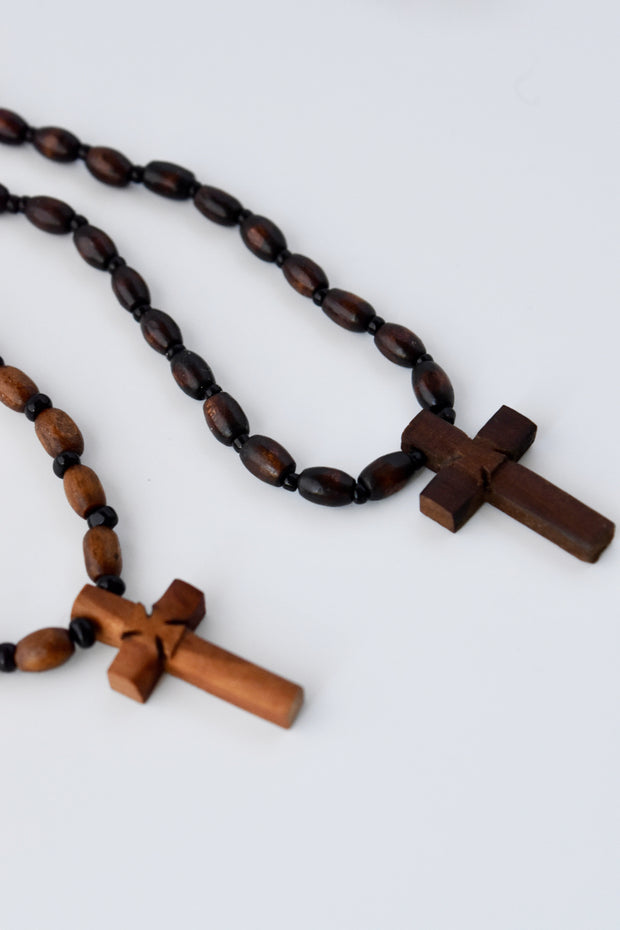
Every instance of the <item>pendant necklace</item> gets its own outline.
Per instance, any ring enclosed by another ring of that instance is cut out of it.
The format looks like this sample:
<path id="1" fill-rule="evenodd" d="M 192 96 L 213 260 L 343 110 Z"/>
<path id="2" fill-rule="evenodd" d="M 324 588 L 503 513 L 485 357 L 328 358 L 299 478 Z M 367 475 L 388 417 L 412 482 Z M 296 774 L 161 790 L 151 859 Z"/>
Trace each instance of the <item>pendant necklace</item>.
<path id="1" fill-rule="evenodd" d="M 325 272 L 312 259 L 289 251 L 284 235 L 272 221 L 243 207 L 237 199 L 216 187 L 198 182 L 192 171 L 162 160 L 138 166 L 114 148 L 85 145 L 72 132 L 56 127 L 33 128 L 15 112 L 0 108 L 0 143 L 16 146 L 30 142 L 41 155 L 60 164 L 82 160 L 93 178 L 116 189 L 139 183 L 155 194 L 177 201 L 191 200 L 203 216 L 223 227 L 238 227 L 244 243 L 257 258 L 281 268 L 288 283 L 301 295 L 311 299 L 332 321 L 352 332 L 370 334 L 381 353 L 393 363 L 411 370 L 414 394 L 423 409 L 403 431 L 400 449 L 380 456 L 362 470 L 357 479 L 336 467 L 309 467 L 297 472 L 294 457 L 276 440 L 252 432 L 240 404 L 217 384 L 211 368 L 202 357 L 185 347 L 179 326 L 168 314 L 151 306 L 150 290 L 141 275 L 120 256 L 112 239 L 65 203 L 49 196 L 19 196 L 0 184 L 0 215 L 24 215 L 37 229 L 57 235 L 72 235 L 77 251 L 90 266 L 110 274 L 113 292 L 121 305 L 134 316 L 148 345 L 168 359 L 175 382 L 191 398 L 202 401 L 207 426 L 218 441 L 233 448 L 248 471 L 265 483 L 298 493 L 308 501 L 330 507 L 379 501 L 401 490 L 423 465 L 437 473 L 420 495 L 420 511 L 455 533 L 486 501 L 582 560 L 594 563 L 613 538 L 613 523 L 518 462 L 535 439 L 536 425 L 525 416 L 503 405 L 472 439 L 455 426 L 454 393 L 450 380 L 415 333 L 403 326 L 383 320 L 369 303 L 350 292 L 330 286 Z M 218 648 L 193 634 L 205 611 L 202 592 L 177 579 L 148 614 L 143 606 L 124 599 L 115 511 L 107 506 L 99 478 L 80 461 L 84 443 L 76 425 L 21 371 L 0 361 L 0 401 L 34 421 L 39 440 L 54 459 L 54 472 L 62 478 L 70 505 L 89 523 L 83 546 L 88 574 L 96 585 L 86 585 L 74 603 L 69 629 L 40 630 L 16 644 L 0 645 L 0 671 L 38 671 L 58 666 L 72 654 L 75 644 L 88 647 L 97 639 L 120 648 L 108 674 L 113 689 L 145 702 L 164 670 L 282 726 L 291 726 L 304 698 L 300 687 Z"/>

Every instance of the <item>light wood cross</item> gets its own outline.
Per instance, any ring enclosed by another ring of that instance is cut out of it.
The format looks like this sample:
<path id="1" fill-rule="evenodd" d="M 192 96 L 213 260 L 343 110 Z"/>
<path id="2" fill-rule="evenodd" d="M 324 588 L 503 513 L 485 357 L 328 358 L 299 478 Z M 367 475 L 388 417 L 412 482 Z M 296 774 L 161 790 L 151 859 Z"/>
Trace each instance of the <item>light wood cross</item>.
<path id="1" fill-rule="evenodd" d="M 428 467 L 438 473 L 420 495 L 420 508 L 422 512 L 453 532 L 461 528 L 485 501 L 506 513 L 584 561 L 595 562 L 614 536 L 614 524 L 607 519 L 517 462 L 534 441 L 537 427 L 532 421 L 504 405 L 487 423 L 473 440 L 454 426 L 426 410 L 417 415 L 405 430 L 402 437 L 402 450 L 409 453 L 418 448 L 426 457 Z"/>
<path id="2" fill-rule="evenodd" d="M 110 687 L 137 701 L 145 703 L 163 672 L 167 672 L 244 709 L 286 728 L 292 725 L 303 703 L 303 691 L 301 687 L 230 653 L 200 638 L 193 633 L 205 614 L 205 600 L 202 592 L 183 581 L 175 580 L 148 614 L 143 606 L 91 585 L 86 585 L 77 597 L 72 610 L 71 618 L 86 617 L 95 624 L 97 639 L 120 650 L 108 670 Z"/>

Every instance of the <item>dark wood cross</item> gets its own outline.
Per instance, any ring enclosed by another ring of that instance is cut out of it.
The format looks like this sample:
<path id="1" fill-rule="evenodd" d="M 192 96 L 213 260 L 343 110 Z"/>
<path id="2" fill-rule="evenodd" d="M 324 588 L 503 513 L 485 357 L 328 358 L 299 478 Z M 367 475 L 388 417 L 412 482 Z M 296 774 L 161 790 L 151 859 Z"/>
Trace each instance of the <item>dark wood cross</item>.
<path id="1" fill-rule="evenodd" d="M 517 462 L 534 441 L 537 427 L 532 421 L 504 405 L 487 423 L 472 440 L 459 429 L 426 410 L 417 415 L 405 430 L 402 437 L 402 450 L 409 453 L 418 448 L 426 457 L 428 467 L 438 474 L 420 494 L 420 507 L 422 512 L 453 532 L 461 528 L 485 501 L 506 513 L 584 561 L 595 562 L 614 536 L 614 524 L 599 514 Z"/>
<path id="2" fill-rule="evenodd" d="M 301 687 L 230 653 L 200 638 L 193 633 L 205 614 L 205 600 L 202 592 L 183 581 L 175 580 L 148 614 L 143 606 L 91 585 L 84 586 L 73 606 L 71 618 L 86 617 L 95 624 L 97 639 L 120 650 L 108 670 L 110 687 L 137 701 L 145 703 L 163 672 L 167 672 L 208 692 L 285 728 L 291 727 L 303 703 L 303 691 Z"/>

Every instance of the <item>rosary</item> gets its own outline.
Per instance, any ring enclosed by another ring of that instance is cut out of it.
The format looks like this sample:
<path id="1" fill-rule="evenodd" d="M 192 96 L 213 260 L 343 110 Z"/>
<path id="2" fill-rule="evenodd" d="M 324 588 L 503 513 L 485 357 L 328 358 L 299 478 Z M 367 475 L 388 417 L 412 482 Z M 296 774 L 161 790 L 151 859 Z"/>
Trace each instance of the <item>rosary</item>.
<path id="1" fill-rule="evenodd" d="M 18 114 L 0 108 L 0 143 L 16 146 L 30 142 L 42 156 L 59 163 L 83 160 L 92 177 L 118 189 L 136 183 L 165 198 L 193 202 L 202 215 L 223 227 L 239 227 L 243 242 L 257 258 L 281 268 L 288 283 L 301 295 L 311 299 L 335 323 L 352 332 L 370 334 L 380 352 L 393 363 L 412 370 L 413 390 L 422 410 L 403 431 L 400 450 L 383 455 L 366 466 L 356 479 L 337 468 L 309 467 L 297 473 L 294 457 L 274 439 L 252 433 L 241 405 L 216 383 L 212 370 L 202 357 L 184 346 L 180 328 L 168 314 L 151 306 L 150 290 L 142 277 L 119 255 L 112 239 L 65 203 L 47 196 L 17 196 L 0 184 L 0 214 L 23 215 L 39 230 L 58 235 L 72 234 L 77 251 L 90 266 L 110 274 L 113 292 L 123 308 L 132 314 L 149 346 L 169 360 L 173 377 L 184 394 L 202 402 L 206 425 L 217 440 L 235 450 L 246 469 L 265 483 L 298 493 L 309 502 L 331 507 L 379 501 L 401 490 L 423 465 L 437 473 L 420 495 L 421 512 L 456 533 L 486 501 L 582 560 L 594 563 L 613 538 L 614 524 L 518 462 L 535 439 L 536 425 L 523 415 L 503 405 L 472 439 L 455 426 L 454 393 L 450 380 L 413 331 L 382 319 L 369 303 L 350 292 L 330 287 L 325 272 L 310 258 L 289 252 L 284 234 L 272 221 L 247 209 L 231 194 L 197 181 L 191 170 L 160 160 L 139 167 L 114 148 L 85 145 L 70 131 L 54 127 L 32 128 Z M 115 530 L 118 519 L 95 472 L 80 461 L 85 448 L 80 430 L 66 412 L 59 410 L 25 373 L 0 359 L 0 402 L 34 422 L 35 433 L 53 462 L 53 471 L 62 481 L 69 504 L 89 525 L 83 543 L 86 571 L 93 584 L 86 585 L 75 599 L 68 628 L 49 628 L 34 632 L 17 643 L 0 644 L 0 671 L 44 671 L 62 665 L 78 647 L 89 648 L 97 639 L 119 650 L 107 673 L 113 689 L 144 703 L 165 671 L 280 726 L 290 727 L 304 702 L 300 686 L 209 643 L 194 632 L 206 612 L 203 593 L 181 580 L 174 581 L 148 614 L 143 605 L 126 600 L 119 540 Z"/>

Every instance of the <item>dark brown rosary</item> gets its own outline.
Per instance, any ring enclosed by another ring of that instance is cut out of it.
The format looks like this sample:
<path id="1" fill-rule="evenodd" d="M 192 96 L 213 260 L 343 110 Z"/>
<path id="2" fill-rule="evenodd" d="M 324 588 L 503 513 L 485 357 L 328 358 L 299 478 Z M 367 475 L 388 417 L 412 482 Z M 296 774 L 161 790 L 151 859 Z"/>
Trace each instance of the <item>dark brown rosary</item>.
<path id="1" fill-rule="evenodd" d="M 332 321 L 353 332 L 370 334 L 383 355 L 397 365 L 412 369 L 413 391 L 423 409 L 404 430 L 400 450 L 376 458 L 355 478 L 338 468 L 310 467 L 297 473 L 295 460 L 281 444 L 266 436 L 251 433 L 247 417 L 238 402 L 216 383 L 212 370 L 202 357 L 185 347 L 179 326 L 169 315 L 151 306 L 150 290 L 142 277 L 120 256 L 112 239 L 65 203 L 47 196 L 19 197 L 0 185 L 0 214 L 23 214 L 39 230 L 58 235 L 71 233 L 78 252 L 88 264 L 111 275 L 112 288 L 120 304 L 133 315 L 149 345 L 169 360 L 173 377 L 183 392 L 201 402 L 208 427 L 218 441 L 235 449 L 245 467 L 263 482 L 297 492 L 311 502 L 332 507 L 380 500 L 396 493 L 424 464 L 438 474 L 420 494 L 421 511 L 455 533 L 486 501 L 585 561 L 595 562 L 614 536 L 614 524 L 517 462 L 535 440 L 536 424 L 504 405 L 472 440 L 455 427 L 454 393 L 450 380 L 413 331 L 382 319 L 368 302 L 347 291 L 331 287 L 324 271 L 310 258 L 289 252 L 283 232 L 270 220 L 244 208 L 236 198 L 217 188 L 199 183 L 191 171 L 169 162 L 153 161 L 141 168 L 113 148 L 85 145 L 70 131 L 54 127 L 35 129 L 14 112 L 0 109 L 0 142 L 14 146 L 29 142 L 45 157 L 58 162 L 84 161 L 90 173 L 101 182 L 119 189 L 135 182 L 168 199 L 192 202 L 205 217 L 224 227 L 239 226 L 243 242 L 260 260 L 277 265 L 296 292 L 313 300 Z M 30 655 L 31 639 L 47 634 L 53 646 L 33 649 L 40 668 L 58 666 L 73 650 L 73 643 L 90 646 L 96 638 L 122 648 L 109 673 L 113 688 L 145 701 L 164 669 L 288 727 L 301 704 L 301 688 L 219 651 L 234 662 L 222 671 L 211 651 L 218 649 L 190 633 L 205 612 L 201 593 L 182 582 L 174 582 L 148 618 L 143 607 L 122 599 L 125 587 L 119 576 L 120 550 L 113 529 L 116 519 L 93 472 L 81 464 L 82 443 L 78 429 L 23 373 L 0 362 L 0 401 L 27 414 L 54 463 L 54 470 L 63 480 L 70 503 L 90 525 L 85 541 L 87 571 L 97 587 L 87 586 L 75 603 L 70 631 L 36 633 L 16 646 L 0 645 L 0 670 L 35 669 Z"/>

